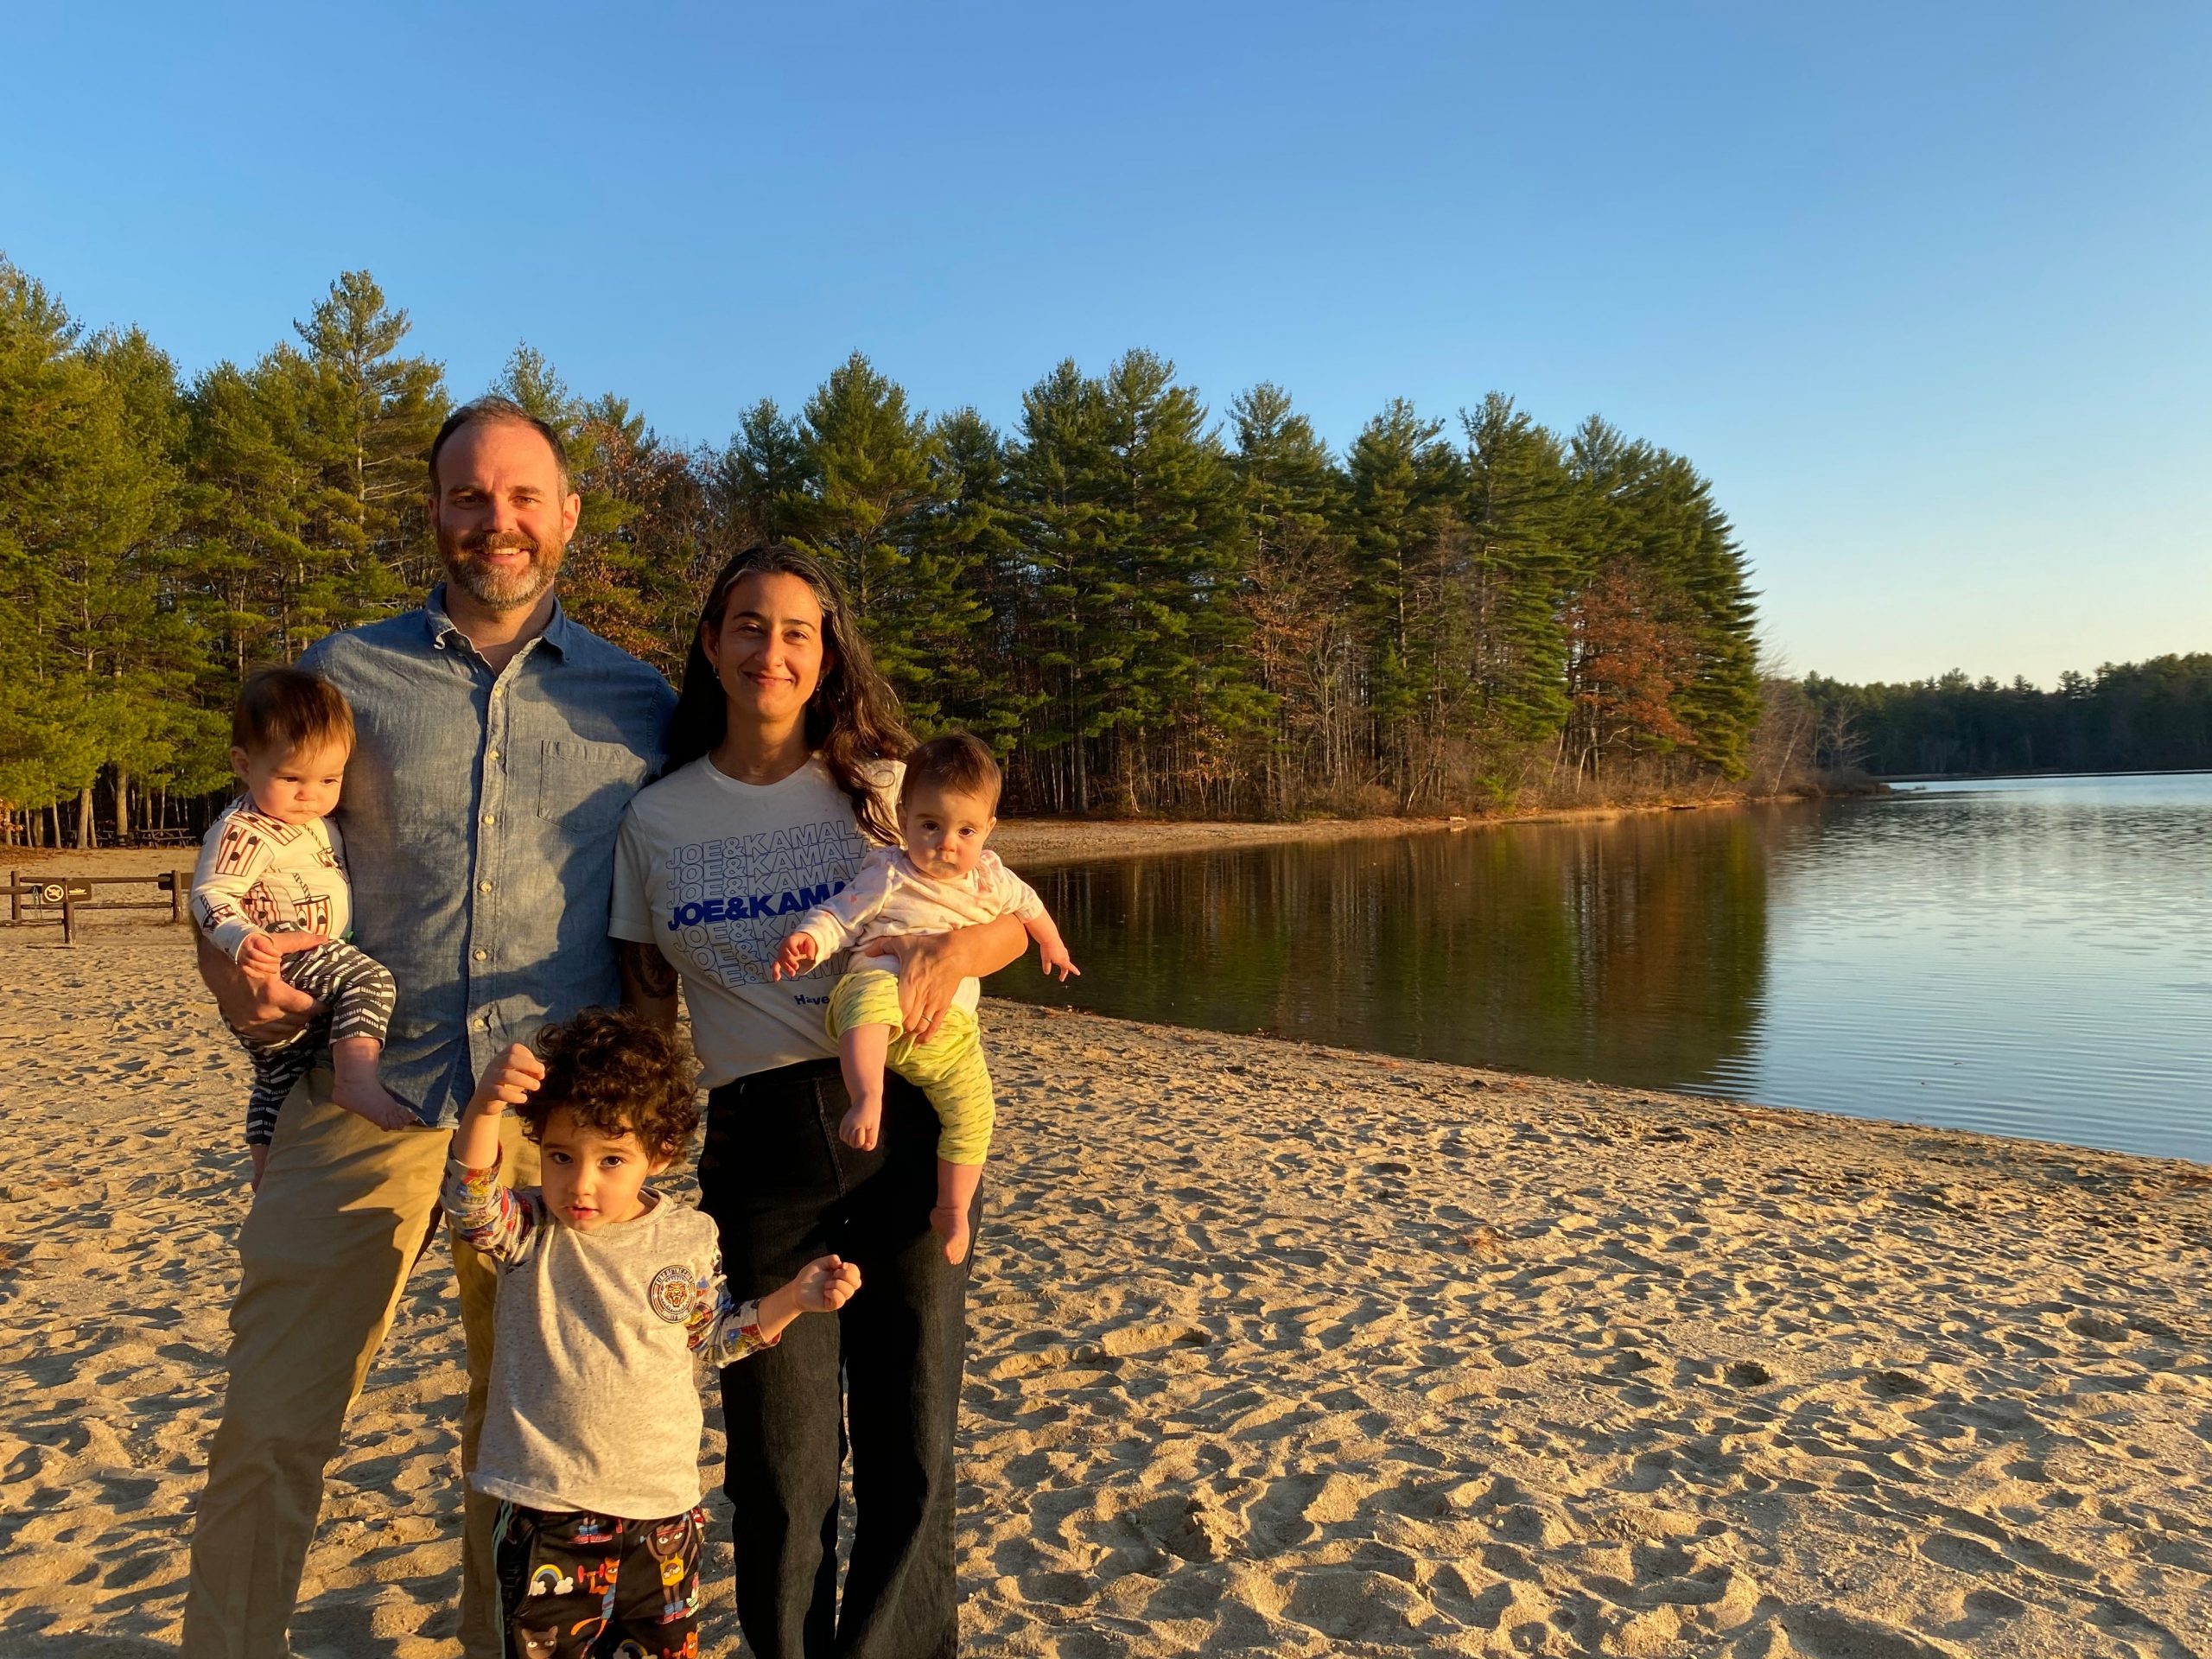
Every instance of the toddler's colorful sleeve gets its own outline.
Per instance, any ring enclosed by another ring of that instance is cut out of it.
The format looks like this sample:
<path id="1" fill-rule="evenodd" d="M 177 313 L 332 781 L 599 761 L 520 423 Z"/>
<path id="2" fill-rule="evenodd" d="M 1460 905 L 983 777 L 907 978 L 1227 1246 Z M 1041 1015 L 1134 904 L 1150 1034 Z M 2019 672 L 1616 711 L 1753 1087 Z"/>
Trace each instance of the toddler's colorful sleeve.
<path id="1" fill-rule="evenodd" d="M 472 1169 L 457 1160 L 448 1159 L 439 1198 L 458 1236 L 477 1250 L 505 1264 L 518 1262 L 527 1254 L 530 1243 L 543 1218 L 536 1195 L 518 1193 L 503 1180 L 498 1166 Z"/>
<path id="2" fill-rule="evenodd" d="M 702 1352 L 715 1368 L 728 1366 L 777 1344 L 775 1339 L 764 1337 L 760 1328 L 758 1300 L 735 1301 L 730 1290 L 717 1251 L 706 1277 L 699 1283 L 687 1325 L 689 1344 L 694 1351 Z"/>

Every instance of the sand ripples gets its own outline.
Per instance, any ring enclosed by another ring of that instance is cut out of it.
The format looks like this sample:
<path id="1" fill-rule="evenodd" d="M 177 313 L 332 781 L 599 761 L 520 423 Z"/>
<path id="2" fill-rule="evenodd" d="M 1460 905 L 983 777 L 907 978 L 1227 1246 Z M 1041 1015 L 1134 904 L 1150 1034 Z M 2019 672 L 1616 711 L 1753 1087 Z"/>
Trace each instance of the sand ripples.
<path id="1" fill-rule="evenodd" d="M 2183 1656 L 2212 1653 L 2212 1180 L 2194 1166 L 1389 1061 L 994 1005 L 1003 1133 L 974 1301 L 957 1553 L 972 1650 L 1014 1655 L 1582 1653 L 1896 1659 L 1953 1653 Z M 0 1349 L 10 1402 L 0 1422 L 0 1652 L 129 1658 L 175 1641 L 198 1465 L 219 1396 L 243 1157 L 236 1143 L 244 1068 L 189 991 L 184 944 L 173 931 L 97 928 L 76 953 L 0 937 L 0 1116 L 17 1147 L 0 1211 Z M 295 1637 L 301 1654 L 416 1659 L 448 1652 L 459 1552 L 453 1469 L 461 1373 L 448 1276 L 434 1260 L 416 1274 L 336 1465 Z M 734 1640 L 726 1544 L 710 1555 L 710 1643 Z"/>

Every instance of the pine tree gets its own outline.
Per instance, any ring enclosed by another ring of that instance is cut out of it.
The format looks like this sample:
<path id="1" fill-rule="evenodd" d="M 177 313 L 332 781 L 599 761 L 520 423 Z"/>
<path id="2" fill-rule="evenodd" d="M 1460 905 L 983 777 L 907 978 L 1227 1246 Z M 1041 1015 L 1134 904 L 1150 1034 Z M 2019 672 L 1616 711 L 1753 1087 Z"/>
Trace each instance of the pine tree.
<path id="1" fill-rule="evenodd" d="M 1712 500 L 1710 486 L 1685 460 L 1661 450 L 1656 457 L 1651 492 L 1656 524 L 1645 543 L 1646 556 L 1664 574 L 1688 603 L 1684 627 L 1689 654 L 1688 670 L 1673 702 L 1674 712 L 1691 734 L 1688 742 L 1700 761 L 1726 779 L 1742 778 L 1746 771 L 1751 736 L 1759 717 L 1760 697 L 1755 638 L 1755 601 L 1744 557 L 1729 522 Z"/>
<path id="2" fill-rule="evenodd" d="M 1111 365 L 1103 384 L 1106 439 L 1112 454 L 1108 495 L 1126 532 L 1109 553 L 1131 597 L 1123 621 L 1132 646 L 1121 673 L 1123 690 L 1113 751 L 1122 805 L 1126 811 L 1198 806 L 1236 783 L 1235 750 L 1241 737 L 1264 726 L 1265 708 L 1243 655 L 1244 624 L 1236 605 L 1238 519 L 1235 475 L 1196 390 L 1175 382 L 1173 364 L 1147 351 L 1132 350 Z"/>
<path id="3" fill-rule="evenodd" d="M 1033 660 L 1043 678 L 1043 700 L 1029 737 L 1046 770 L 1046 797 L 1054 809 L 1084 814 L 1091 810 L 1090 741 L 1108 728 L 1113 677 L 1123 664 L 1116 648 L 1116 607 L 1126 598 L 1104 578 L 1108 562 L 1102 550 L 1112 531 L 1103 499 L 1107 464 L 1103 389 L 1067 359 L 1024 394 L 1020 437 L 1008 453 L 1010 490 L 1033 589 Z"/>
<path id="4" fill-rule="evenodd" d="M 1235 607 L 1237 519 L 1234 478 L 1194 391 L 1174 383 L 1173 365 L 1147 352 L 1131 351 L 1094 380 L 1066 361 L 1025 396 L 1023 432 L 1009 467 L 1030 561 L 1037 574 L 1038 629 L 1048 645 L 1039 658 L 1052 682 L 1040 744 L 1065 749 L 1059 803 L 1082 813 L 1110 798 L 1120 810 L 1137 811 L 1211 785 L 1219 743 L 1254 721 L 1249 684 L 1236 655 L 1241 625 Z"/>
<path id="5" fill-rule="evenodd" d="M 225 362 L 200 375 L 185 400 L 183 562 L 198 609 L 216 645 L 217 662 L 233 687 L 253 663 L 290 659 L 319 631 L 294 602 L 321 565 L 321 556 L 308 541 L 312 470 L 301 455 L 296 398 L 298 378 L 278 360 L 266 359 L 249 371 Z"/>
<path id="6" fill-rule="evenodd" d="M 1356 636 L 1347 613 L 1351 589 L 1345 538 L 1334 526 L 1342 512 L 1343 480 L 1307 418 L 1294 412 L 1288 393 L 1263 382 L 1233 399 L 1230 414 L 1236 443 L 1230 460 L 1243 518 L 1242 607 L 1248 623 L 1254 677 L 1269 702 L 1273 726 L 1262 759 L 1264 800 L 1273 811 L 1290 810 L 1303 782 L 1318 778 L 1331 792 L 1343 792 L 1355 771 Z"/>
<path id="7" fill-rule="evenodd" d="M 914 527 L 907 575 L 912 594 L 908 637 L 916 663 L 916 681 L 906 696 L 909 720 L 919 732 L 960 727 L 984 737 L 1004 760 L 1010 758 L 1025 721 L 1044 697 L 1020 648 L 1027 575 L 1007 494 L 1005 445 L 998 432 L 971 407 L 939 416 L 930 430 L 934 504 Z"/>
<path id="8" fill-rule="evenodd" d="M 768 399 L 762 399 L 747 411 L 727 446 L 712 458 L 705 493 L 716 540 L 730 554 L 756 542 L 782 539 L 790 534 L 798 513 L 803 509 L 812 478 L 808 449 L 798 428 Z"/>
<path id="9" fill-rule="evenodd" d="M 159 765 L 150 746 L 175 632 L 162 604 L 157 558 L 170 518 L 175 478 L 162 446 L 173 430 L 160 386 L 168 367 L 139 334 L 99 336 L 87 343 L 60 301 L 12 264 L 0 259 L 0 797 L 13 809 L 40 810 L 74 796 L 79 845 L 94 842 L 92 788 L 103 766 Z"/>
<path id="10" fill-rule="evenodd" d="M 369 272 L 342 272 L 305 321 L 293 325 L 306 355 L 279 359 L 298 376 L 303 454 L 319 474 L 308 540 L 325 553 L 329 584 L 317 591 L 324 626 L 339 626 L 385 613 L 425 584 L 435 567 L 421 505 L 424 493 L 423 459 L 448 407 L 440 364 L 398 352 L 412 325 L 405 310 L 392 310 Z"/>
<path id="11" fill-rule="evenodd" d="M 1399 810 L 1407 811 L 1437 781 L 1444 743 L 1454 734 L 1471 653 L 1464 590 L 1455 580 L 1465 548 L 1453 505 L 1462 493 L 1458 455 L 1440 439 L 1442 423 L 1421 417 L 1408 402 L 1396 398 L 1363 428 L 1348 457 L 1345 522 L 1352 541 L 1354 608 L 1367 631 L 1367 696 L 1379 754 L 1387 766 Z"/>
<path id="12" fill-rule="evenodd" d="M 86 359 L 111 389 L 120 405 L 125 447 L 136 458 L 146 494 L 131 539 L 123 550 L 110 624 L 111 641 L 102 694 L 113 830 L 119 839 L 134 832 L 133 803 L 149 789 L 202 791 L 226 776 L 226 724 L 194 704 L 207 679 L 207 632 L 193 600 L 192 570 L 181 540 L 183 504 L 182 470 L 188 422 L 174 363 L 139 329 L 102 331 L 86 346 Z"/>
<path id="13" fill-rule="evenodd" d="M 856 352 L 829 377 L 804 408 L 800 429 L 810 488 L 787 498 L 782 512 L 796 543 L 821 557 L 839 576 L 868 636 L 880 665 L 902 691 L 917 686 L 922 661 L 914 646 L 909 547 L 923 518 L 938 502 L 933 442 L 925 417 L 909 410 L 903 389 L 875 370 L 865 356 Z"/>
<path id="14" fill-rule="evenodd" d="M 565 452 L 573 473 L 588 458 L 575 434 L 583 419 L 583 404 L 542 352 L 522 340 L 515 346 L 491 388 L 492 393 L 507 398 L 563 435 Z"/>
<path id="15" fill-rule="evenodd" d="M 1462 412 L 1469 491 L 1464 513 L 1469 530 L 1478 648 L 1474 675 L 1484 717 L 1503 738 L 1529 745 L 1555 738 L 1567 719 L 1566 642 L 1560 612 L 1571 580 L 1570 484 L 1560 442 L 1498 392 L 1491 392 L 1475 412 Z"/>
<path id="16" fill-rule="evenodd" d="M 584 505 L 564 569 L 563 599 L 585 624 L 620 646 L 672 672 L 681 664 L 696 613 L 696 584 L 701 578 L 696 518 L 697 493 L 686 454 L 664 443 L 627 401 L 610 393 L 582 406 L 575 428 L 585 458 L 575 478 Z"/>

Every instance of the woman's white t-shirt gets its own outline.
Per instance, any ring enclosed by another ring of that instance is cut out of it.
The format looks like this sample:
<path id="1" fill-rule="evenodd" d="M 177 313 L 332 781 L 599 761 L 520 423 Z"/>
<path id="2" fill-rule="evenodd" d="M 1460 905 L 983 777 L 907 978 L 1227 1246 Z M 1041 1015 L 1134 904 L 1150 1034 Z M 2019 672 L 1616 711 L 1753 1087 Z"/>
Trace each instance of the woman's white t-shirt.
<path id="1" fill-rule="evenodd" d="M 771 970 L 778 949 L 806 912 L 851 882 L 871 845 L 858 829 L 851 803 L 818 756 L 776 785 L 750 785 L 728 778 L 703 756 L 639 792 L 630 803 L 619 832 L 610 923 L 613 938 L 657 944 L 681 976 L 705 1087 L 713 1088 L 752 1072 L 836 1055 L 823 1020 L 830 995 L 842 958 L 820 963 L 807 976 L 776 982 Z M 895 798 L 899 766 L 887 766 L 877 786 L 887 800 Z"/>

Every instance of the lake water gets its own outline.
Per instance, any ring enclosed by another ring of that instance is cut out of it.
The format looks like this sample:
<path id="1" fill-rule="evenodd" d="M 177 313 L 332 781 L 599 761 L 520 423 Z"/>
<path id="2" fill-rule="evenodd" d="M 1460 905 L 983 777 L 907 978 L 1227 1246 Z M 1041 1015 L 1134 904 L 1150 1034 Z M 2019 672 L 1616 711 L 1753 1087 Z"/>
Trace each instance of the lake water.
<path id="1" fill-rule="evenodd" d="M 1061 988 L 1017 969 L 993 982 L 993 993 L 1147 1020 L 1286 1036 L 1399 1054 L 2212 1161 L 2212 773 L 1923 784 L 1865 800 L 1641 816 L 1605 823 L 1541 824 L 1107 861 L 1028 873 L 1060 922 L 1085 976 Z"/>

